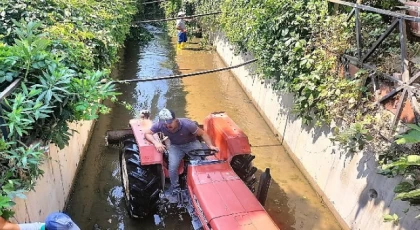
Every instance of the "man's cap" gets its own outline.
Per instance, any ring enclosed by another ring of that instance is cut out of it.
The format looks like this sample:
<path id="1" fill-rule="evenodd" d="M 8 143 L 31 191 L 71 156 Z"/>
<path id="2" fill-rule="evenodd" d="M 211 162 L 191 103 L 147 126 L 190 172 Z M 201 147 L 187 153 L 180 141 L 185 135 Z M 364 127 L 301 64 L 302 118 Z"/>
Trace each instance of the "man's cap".
<path id="1" fill-rule="evenodd" d="M 175 118 L 175 113 L 171 110 L 169 110 L 165 108 L 161 110 L 158 115 L 160 123 L 161 122 L 163 122 L 167 124 L 173 123 L 172 122 L 176 117 Z"/>
<path id="2" fill-rule="evenodd" d="M 80 229 L 72 220 L 69 216 L 65 214 L 60 212 L 55 212 L 57 213 L 51 213 L 51 214 L 47 216 L 45 223 L 45 228 L 48 230 L 80 230 Z"/>
<path id="3" fill-rule="evenodd" d="M 187 13 L 181 11 L 179 12 L 178 12 L 177 16 L 185 16 L 186 14 Z"/>

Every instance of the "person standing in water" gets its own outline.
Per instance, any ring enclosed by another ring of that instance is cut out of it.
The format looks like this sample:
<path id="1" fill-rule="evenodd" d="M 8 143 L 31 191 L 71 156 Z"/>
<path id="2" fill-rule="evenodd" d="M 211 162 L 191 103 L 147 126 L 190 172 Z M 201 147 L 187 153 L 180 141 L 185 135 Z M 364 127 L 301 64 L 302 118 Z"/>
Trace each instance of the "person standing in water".
<path id="1" fill-rule="evenodd" d="M 185 42 L 187 42 L 187 38 L 186 21 L 183 17 L 185 17 L 185 12 L 179 12 L 177 16 L 178 16 L 178 19 L 176 21 L 176 28 L 178 31 L 178 40 L 177 49 L 183 49 L 185 45 Z"/>

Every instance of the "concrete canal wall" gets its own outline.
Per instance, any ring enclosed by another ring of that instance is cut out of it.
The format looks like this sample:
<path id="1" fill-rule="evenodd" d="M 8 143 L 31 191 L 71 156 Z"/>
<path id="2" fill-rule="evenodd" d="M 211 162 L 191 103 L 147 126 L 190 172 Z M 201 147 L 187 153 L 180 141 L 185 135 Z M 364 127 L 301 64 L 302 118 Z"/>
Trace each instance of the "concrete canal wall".
<path id="1" fill-rule="evenodd" d="M 364 152 L 353 155 L 348 155 L 333 145 L 329 138 L 332 136 L 331 127 L 316 128 L 303 126 L 301 120 L 292 114 L 293 99 L 292 95 L 273 90 L 269 82 L 259 79 L 253 72 L 252 66 L 245 66 L 231 70 L 254 104 L 283 144 L 292 158 L 324 201 L 329 207 L 344 228 L 370 230 L 383 229 L 405 229 L 409 230 L 420 229 L 420 221 L 414 217 L 420 212 L 415 208 L 410 209 L 407 202 L 394 200 L 394 187 L 400 182 L 401 178 L 389 179 L 376 173 L 377 165 L 373 154 Z M 242 63 L 253 58 L 249 55 L 235 55 L 233 47 L 222 34 L 217 34 L 214 43 L 219 54 L 228 66 Z M 399 225 L 383 221 L 383 215 L 396 213 L 401 219 Z"/>
<path id="2" fill-rule="evenodd" d="M 38 180 L 34 191 L 26 193 L 27 199 L 16 199 L 16 206 L 14 206 L 15 218 L 11 220 L 19 223 L 39 221 L 43 222 L 46 216 L 51 212 L 62 211 L 65 206 L 70 191 L 81 159 L 89 142 L 90 134 L 95 121 L 82 121 L 84 122 L 72 123 L 69 128 L 75 130 L 68 146 L 61 150 L 53 144 L 49 145 L 49 150 L 46 154 L 46 160 L 41 168 L 44 172 L 44 176 Z"/>

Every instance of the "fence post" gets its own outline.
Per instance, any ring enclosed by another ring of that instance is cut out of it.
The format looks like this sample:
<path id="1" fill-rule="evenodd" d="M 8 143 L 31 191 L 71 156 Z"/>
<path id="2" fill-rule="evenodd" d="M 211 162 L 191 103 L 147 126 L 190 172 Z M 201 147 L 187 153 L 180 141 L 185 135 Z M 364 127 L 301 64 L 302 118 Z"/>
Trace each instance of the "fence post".
<path id="1" fill-rule="evenodd" d="M 406 23 L 404 19 L 400 18 L 399 20 L 400 40 L 401 54 L 402 70 L 401 68 L 402 74 L 402 80 L 404 83 L 408 83 L 410 79 L 409 62 L 407 58 L 407 40 Z"/>
<path id="2" fill-rule="evenodd" d="M 355 8 L 356 26 L 356 35 L 358 58 L 358 62 L 360 62 L 362 57 L 362 45 L 361 28 L 360 13 L 360 9 L 356 8 Z"/>

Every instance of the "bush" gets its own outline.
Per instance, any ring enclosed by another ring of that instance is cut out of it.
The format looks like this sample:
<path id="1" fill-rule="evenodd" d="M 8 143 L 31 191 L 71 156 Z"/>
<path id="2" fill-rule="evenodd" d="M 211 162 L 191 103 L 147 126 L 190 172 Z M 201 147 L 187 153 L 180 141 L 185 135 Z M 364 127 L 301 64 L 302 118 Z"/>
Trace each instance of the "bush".
<path id="1" fill-rule="evenodd" d="M 1 104 L 2 116 L 5 122 L 3 126 L 9 131 L 0 141 L 0 215 L 7 218 L 12 214 L 9 209 L 13 204 L 12 200 L 17 196 L 24 197 L 23 192 L 33 189 L 35 182 L 43 173 L 39 167 L 44 159 L 44 149 L 41 144 L 47 145 L 52 142 L 61 148 L 68 144 L 71 134 L 67 123 L 76 121 L 96 119 L 99 113 L 107 113 L 110 109 L 100 102 L 109 98 L 115 101 L 117 93 L 115 85 L 111 83 L 109 75 L 111 67 L 118 59 L 117 51 L 121 48 L 130 30 L 132 19 L 138 11 L 138 3 L 130 0 L 113 1 L 109 0 L 100 1 L 92 0 L 85 1 L 69 0 L 48 0 L 42 1 L 17 0 L 13 1 L 1 1 L 0 6 L 0 20 L 4 23 L 0 29 L 0 83 L 3 88 L 17 79 L 21 79 L 20 84 Z"/>

